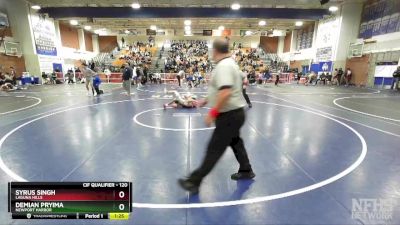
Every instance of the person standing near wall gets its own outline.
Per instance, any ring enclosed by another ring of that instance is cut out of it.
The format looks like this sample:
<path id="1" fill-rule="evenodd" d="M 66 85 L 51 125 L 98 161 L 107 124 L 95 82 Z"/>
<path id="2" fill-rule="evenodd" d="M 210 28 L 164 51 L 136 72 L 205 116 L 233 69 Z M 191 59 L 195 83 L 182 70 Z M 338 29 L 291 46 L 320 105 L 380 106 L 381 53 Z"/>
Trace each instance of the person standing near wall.
<path id="1" fill-rule="evenodd" d="M 104 74 L 105 74 L 107 78 L 107 82 L 110 83 L 110 80 L 111 72 L 109 68 L 107 68 L 104 70 Z"/>
<path id="2" fill-rule="evenodd" d="M 131 95 L 131 79 L 133 75 L 133 71 L 126 62 L 123 66 L 123 76 L 122 74 L 123 86 L 124 90 L 127 92 L 126 95 L 129 96 Z"/>
<path id="3" fill-rule="evenodd" d="M 338 86 L 339 86 L 343 83 L 345 75 L 344 77 L 344 73 L 342 68 L 341 68 L 339 68 L 337 75 L 339 83 Z"/>
<path id="4" fill-rule="evenodd" d="M 246 104 L 243 98 L 242 89 L 243 84 L 241 74 L 239 67 L 234 60 L 230 57 L 229 42 L 223 39 L 214 40 L 213 47 L 213 57 L 217 64 L 213 71 L 208 91 L 208 95 L 207 99 L 199 100 L 197 104 L 200 107 L 208 103 L 212 108 L 209 112 L 205 120 L 208 127 L 215 122 L 215 128 L 208 145 L 205 157 L 199 168 L 192 172 L 188 178 L 178 180 L 179 185 L 184 189 L 188 191 L 192 194 L 198 193 L 201 184 L 204 177 L 208 175 L 222 156 L 229 145 L 232 149 L 236 158 L 240 165 L 238 172 L 231 175 L 231 179 L 235 180 L 246 179 L 251 179 L 255 177 L 242 139 L 240 136 L 240 130 L 245 121 L 245 114 L 244 107 Z"/>
<path id="5" fill-rule="evenodd" d="M 340 77 L 338 77 L 338 70 L 336 67 L 333 73 L 332 84 L 336 84 L 338 87 L 340 84 Z"/>
<path id="6" fill-rule="evenodd" d="M 349 86 L 351 80 L 352 74 L 352 72 L 350 68 L 347 68 L 346 72 L 345 77 L 346 86 Z"/>
<path id="7" fill-rule="evenodd" d="M 393 74 L 393 78 L 391 86 L 391 90 L 396 89 L 394 90 L 399 90 L 399 86 L 400 74 L 400 66 L 398 66 L 396 71 Z"/>

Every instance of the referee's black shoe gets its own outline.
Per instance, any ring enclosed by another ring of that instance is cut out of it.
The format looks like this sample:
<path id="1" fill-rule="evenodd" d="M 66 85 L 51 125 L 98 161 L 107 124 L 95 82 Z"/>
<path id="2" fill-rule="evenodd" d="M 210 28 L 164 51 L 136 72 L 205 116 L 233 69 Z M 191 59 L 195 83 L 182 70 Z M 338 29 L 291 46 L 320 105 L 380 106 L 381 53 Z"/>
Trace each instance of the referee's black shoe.
<path id="1" fill-rule="evenodd" d="M 178 182 L 179 184 L 183 189 L 187 191 L 192 195 L 198 194 L 199 192 L 199 186 L 190 181 L 186 179 L 179 179 Z"/>
<path id="2" fill-rule="evenodd" d="M 248 172 L 240 172 L 232 174 L 231 177 L 232 180 L 237 180 L 252 179 L 256 176 L 254 172 L 252 171 Z"/>

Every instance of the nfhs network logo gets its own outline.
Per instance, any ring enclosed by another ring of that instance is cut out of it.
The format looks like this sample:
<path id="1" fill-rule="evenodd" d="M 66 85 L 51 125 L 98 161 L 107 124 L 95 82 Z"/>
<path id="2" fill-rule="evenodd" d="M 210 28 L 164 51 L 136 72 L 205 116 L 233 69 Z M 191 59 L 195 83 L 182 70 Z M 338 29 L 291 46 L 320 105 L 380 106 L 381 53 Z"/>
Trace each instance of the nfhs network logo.
<path id="1" fill-rule="evenodd" d="M 352 218 L 354 219 L 374 221 L 383 221 L 387 222 L 393 220 L 393 212 L 397 202 L 393 199 L 370 199 L 352 199 Z"/>

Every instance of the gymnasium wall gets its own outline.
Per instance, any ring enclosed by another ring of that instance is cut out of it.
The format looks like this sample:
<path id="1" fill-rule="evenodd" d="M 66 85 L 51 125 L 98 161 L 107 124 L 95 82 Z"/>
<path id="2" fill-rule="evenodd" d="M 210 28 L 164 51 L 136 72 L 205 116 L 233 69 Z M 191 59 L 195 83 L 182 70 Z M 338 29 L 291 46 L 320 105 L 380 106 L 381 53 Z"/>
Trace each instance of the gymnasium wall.
<path id="1" fill-rule="evenodd" d="M 368 79 L 369 61 L 370 55 L 365 55 L 365 56 L 358 58 L 352 58 L 347 60 L 346 63 L 346 68 L 350 68 L 352 71 L 352 76 L 351 83 L 355 84 L 356 85 L 367 85 Z"/>
<path id="2" fill-rule="evenodd" d="M 88 32 L 85 31 L 84 34 L 85 43 L 86 51 L 88 51 L 93 52 L 93 48 L 92 33 Z"/>
<path id="3" fill-rule="evenodd" d="M 278 51 L 278 49 L 279 37 L 275 37 L 261 36 L 260 39 L 260 45 L 266 52 L 271 53 L 277 53 Z"/>
<path id="4" fill-rule="evenodd" d="M 19 58 L 14 56 L 9 56 L 2 54 L 0 54 L 0 65 L 2 66 L 2 70 L 0 70 L 1 71 L 10 73 L 10 67 L 14 67 L 17 73 L 17 75 L 21 75 L 22 73 L 26 71 L 25 65 L 25 61 L 23 57 Z"/>
<path id="5" fill-rule="evenodd" d="M 116 48 L 118 46 L 117 37 L 118 36 L 99 36 L 98 40 L 99 44 L 99 51 L 102 52 L 109 52 Z"/>
<path id="6" fill-rule="evenodd" d="M 382 52 L 395 51 L 400 50 L 400 32 L 394 32 L 396 33 L 392 33 L 375 36 L 371 39 L 375 41 L 376 42 L 372 43 L 365 44 L 363 52 L 366 53 Z M 363 41 L 361 39 L 357 41 L 359 42 Z"/>
<path id="7" fill-rule="evenodd" d="M 61 40 L 62 46 L 75 49 L 79 49 L 80 48 L 79 46 L 78 31 L 77 29 L 66 24 L 61 23 L 59 24 L 60 30 Z"/>
<path id="8" fill-rule="evenodd" d="M 288 32 L 290 33 L 287 33 L 284 39 L 284 46 L 283 50 L 284 54 L 286 52 L 290 52 L 291 42 L 292 36 L 292 32 Z"/>
<path id="9" fill-rule="evenodd" d="M 297 60 L 295 61 L 290 61 L 290 64 L 289 65 L 291 69 L 297 68 L 299 71 L 302 71 L 302 61 Z"/>

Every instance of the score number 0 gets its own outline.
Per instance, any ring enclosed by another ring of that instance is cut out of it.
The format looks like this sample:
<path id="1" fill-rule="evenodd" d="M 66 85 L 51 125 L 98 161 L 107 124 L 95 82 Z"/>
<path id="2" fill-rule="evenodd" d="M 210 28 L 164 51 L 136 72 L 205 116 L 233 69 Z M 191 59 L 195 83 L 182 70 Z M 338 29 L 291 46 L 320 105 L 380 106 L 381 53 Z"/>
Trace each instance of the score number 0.
<path id="1" fill-rule="evenodd" d="M 123 191 L 121 191 L 118 193 L 118 197 L 121 199 L 123 199 L 125 196 L 125 192 Z M 120 205 L 119 203 L 119 210 L 123 211 L 125 209 L 125 205 L 121 203 Z"/>

